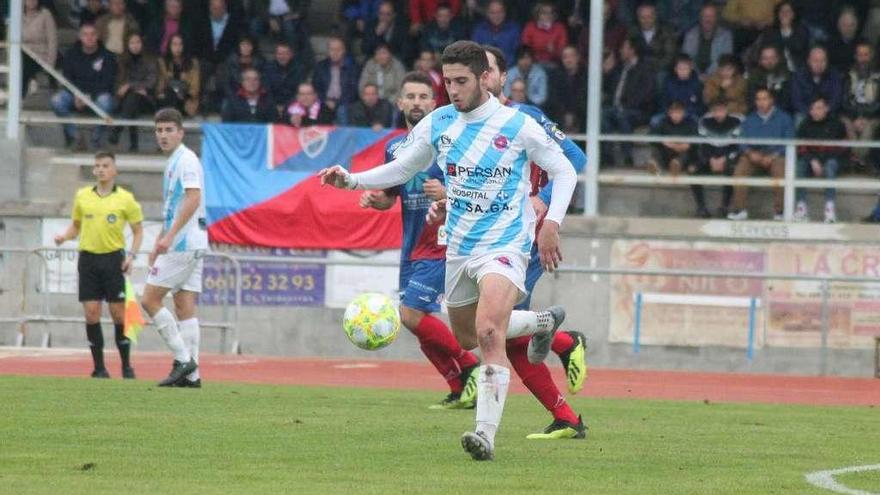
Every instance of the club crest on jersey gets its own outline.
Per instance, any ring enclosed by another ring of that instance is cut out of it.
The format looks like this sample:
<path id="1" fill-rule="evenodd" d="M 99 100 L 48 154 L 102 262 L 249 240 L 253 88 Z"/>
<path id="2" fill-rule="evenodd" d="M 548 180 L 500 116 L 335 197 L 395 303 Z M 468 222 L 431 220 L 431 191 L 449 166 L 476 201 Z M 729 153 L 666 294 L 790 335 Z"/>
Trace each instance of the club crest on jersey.
<path id="1" fill-rule="evenodd" d="M 457 168 L 456 164 L 451 162 L 447 162 L 446 167 L 446 175 L 450 177 L 454 177 L 457 176 Z"/>
<path id="2" fill-rule="evenodd" d="M 499 134 L 493 140 L 493 145 L 497 150 L 502 151 L 506 150 L 509 146 L 509 141 L 507 137 L 503 135 Z"/>
<path id="3" fill-rule="evenodd" d="M 328 132 L 322 127 L 317 126 L 315 127 L 304 127 L 299 130 L 299 139 L 303 150 L 309 158 L 315 158 L 323 152 L 328 142 Z"/>
<path id="4" fill-rule="evenodd" d="M 445 134 L 441 134 L 439 138 L 439 142 L 438 147 L 439 151 L 445 151 L 449 149 L 452 145 L 452 140 L 449 136 Z"/>
<path id="5" fill-rule="evenodd" d="M 495 258 L 495 261 L 499 262 L 499 263 L 508 267 L 508 268 L 512 268 L 512 263 L 510 259 L 506 256 L 499 256 Z"/>
<path id="6" fill-rule="evenodd" d="M 107 215 L 107 222 L 111 224 L 113 224 L 116 222 L 117 218 L 115 214 L 112 213 Z"/>

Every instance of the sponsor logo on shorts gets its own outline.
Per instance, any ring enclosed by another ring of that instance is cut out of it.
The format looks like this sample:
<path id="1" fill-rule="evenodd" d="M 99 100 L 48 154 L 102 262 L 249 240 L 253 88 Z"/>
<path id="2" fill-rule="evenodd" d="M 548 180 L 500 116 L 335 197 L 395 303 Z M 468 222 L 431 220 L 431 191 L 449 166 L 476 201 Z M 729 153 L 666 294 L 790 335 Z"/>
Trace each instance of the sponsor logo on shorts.
<path id="1" fill-rule="evenodd" d="M 509 141 L 507 137 L 503 135 L 499 134 L 493 140 L 493 145 L 497 150 L 501 151 L 506 150 L 509 146 Z"/>
<path id="2" fill-rule="evenodd" d="M 429 303 L 431 302 L 431 298 L 428 296 L 419 296 L 418 299 L 425 302 Z"/>
<path id="3" fill-rule="evenodd" d="M 510 259 L 506 256 L 499 256 L 493 259 L 503 265 L 507 266 L 508 268 L 512 268 L 512 263 Z"/>
<path id="4" fill-rule="evenodd" d="M 115 223 L 117 219 L 116 215 L 112 213 L 107 215 L 107 219 L 108 223 L 113 224 Z"/>
<path id="5" fill-rule="evenodd" d="M 150 275 L 154 276 L 158 275 L 159 271 L 159 267 L 154 265 L 150 269 Z"/>

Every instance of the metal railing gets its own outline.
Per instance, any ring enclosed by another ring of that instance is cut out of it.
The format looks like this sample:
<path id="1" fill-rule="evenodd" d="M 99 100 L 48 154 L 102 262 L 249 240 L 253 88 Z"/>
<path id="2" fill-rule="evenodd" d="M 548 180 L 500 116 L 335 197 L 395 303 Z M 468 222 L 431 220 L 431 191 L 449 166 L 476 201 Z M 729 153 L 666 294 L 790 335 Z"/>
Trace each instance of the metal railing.
<path id="1" fill-rule="evenodd" d="M 20 331 L 16 342 L 16 346 L 22 346 L 25 340 L 26 326 L 29 323 L 85 323 L 84 317 L 80 316 L 54 314 L 52 308 L 49 275 L 49 264 L 48 253 L 55 253 L 60 274 L 64 254 L 75 254 L 77 250 L 69 248 L 54 248 L 50 247 L 28 248 L 4 247 L 0 245 L 0 255 L 19 254 L 25 257 L 21 280 L 21 297 L 19 315 L 10 317 L 0 317 L 0 323 L 14 323 L 20 325 Z M 241 283 L 237 282 L 234 288 L 225 288 L 220 290 L 222 303 L 222 321 L 200 321 L 200 327 L 215 328 L 220 329 L 220 352 L 240 353 L 240 347 Z M 28 261 L 33 257 L 38 259 L 42 277 L 41 281 L 42 293 L 40 310 L 35 313 L 29 311 L 32 291 L 28 289 L 28 281 L 33 278 Z M 204 257 L 213 257 L 223 259 L 226 271 L 231 265 L 236 281 L 241 280 L 241 264 L 234 256 L 220 252 L 207 252 Z M 41 338 L 41 346 L 48 347 L 51 340 L 51 332 L 45 332 Z M 234 290 L 233 304 L 230 316 L 228 290 Z M 111 323 L 110 319 L 102 319 L 102 322 Z M 146 255 L 150 253 L 144 251 L 138 254 Z"/>

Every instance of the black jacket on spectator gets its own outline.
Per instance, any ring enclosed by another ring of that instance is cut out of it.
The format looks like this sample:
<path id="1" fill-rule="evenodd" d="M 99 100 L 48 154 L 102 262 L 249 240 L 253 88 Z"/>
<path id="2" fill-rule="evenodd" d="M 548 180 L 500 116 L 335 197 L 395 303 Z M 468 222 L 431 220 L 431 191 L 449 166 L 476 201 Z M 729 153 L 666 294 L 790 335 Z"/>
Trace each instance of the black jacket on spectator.
<path id="1" fill-rule="evenodd" d="M 263 89 L 261 89 L 260 95 L 255 105 L 252 106 L 242 89 L 229 98 L 224 106 L 222 117 L 222 122 L 245 123 L 269 123 L 277 121 L 277 111 L 272 97 Z"/>
<path id="2" fill-rule="evenodd" d="M 758 65 L 761 49 L 766 46 L 773 45 L 779 47 L 783 56 L 782 62 L 785 63 L 789 61 L 793 63 L 795 69 L 802 67 L 805 63 L 811 42 L 809 30 L 803 24 L 798 22 L 794 27 L 792 32 L 787 38 L 783 36 L 778 27 L 773 27 L 769 28 L 762 33 L 747 51 L 745 58 L 748 65 L 753 66 Z"/>
<path id="3" fill-rule="evenodd" d="M 272 96 L 277 104 L 286 105 L 295 97 L 299 84 L 305 80 L 305 72 L 296 56 L 286 66 L 282 67 L 277 61 L 273 60 L 264 65 L 262 75 L 262 84 Z"/>
<path id="4" fill-rule="evenodd" d="M 62 63 L 62 72 L 67 79 L 85 93 L 93 97 L 103 93 L 114 94 L 118 68 L 115 55 L 104 48 L 103 44 L 99 42 L 97 50 L 91 54 L 84 53 L 81 44 L 78 40 L 65 54 Z"/>
<path id="5" fill-rule="evenodd" d="M 152 53 L 161 54 L 161 45 L 165 30 L 165 22 L 164 15 L 154 19 L 152 24 L 145 30 L 145 45 Z M 190 19 L 185 14 L 181 16 L 178 33 L 183 37 L 185 47 L 195 48 L 194 41 L 193 30 Z"/>
<path id="6" fill-rule="evenodd" d="M 550 78 L 548 104 L 549 113 L 554 121 L 564 124 L 566 114 L 573 114 L 574 119 L 573 126 L 579 130 L 585 129 L 585 123 L 584 118 L 587 100 L 587 70 L 582 66 L 574 75 L 570 75 L 562 68 L 551 73 Z"/>
<path id="7" fill-rule="evenodd" d="M 840 34 L 835 32 L 831 36 L 827 43 L 828 57 L 829 66 L 833 67 L 844 73 L 853 65 L 855 54 L 855 47 L 860 38 L 856 37 L 848 41 L 843 40 Z"/>
<path id="8" fill-rule="evenodd" d="M 792 112 L 791 91 L 791 83 L 793 75 L 785 66 L 785 62 L 781 61 L 774 71 L 769 71 L 760 67 L 755 68 L 749 73 L 748 84 L 748 96 L 749 108 L 753 107 L 755 99 L 755 94 L 758 89 L 768 89 L 774 94 L 776 106 L 790 113 Z"/>
<path id="9" fill-rule="evenodd" d="M 833 115 L 829 114 L 824 121 L 815 121 L 809 116 L 803 120 L 797 132 L 797 138 L 809 140 L 841 140 L 846 139 L 847 133 L 844 124 L 837 118 Z M 830 158 L 842 158 L 846 156 L 851 152 L 845 147 L 800 146 L 798 148 L 798 157 L 809 160 L 818 159 L 824 161 Z"/>
<path id="10" fill-rule="evenodd" d="M 346 56 L 342 64 L 340 71 L 340 82 L 342 90 L 342 97 L 338 104 L 345 105 L 352 103 L 358 99 L 358 86 L 360 74 L 360 67 L 354 62 L 350 56 Z M 331 79 L 331 69 L 332 63 L 328 58 L 316 64 L 312 80 L 313 84 L 320 100 L 323 102 L 327 101 L 327 93 Z"/>
<path id="11" fill-rule="evenodd" d="M 391 128 L 394 113 L 394 109 L 390 102 L 380 98 L 375 106 L 371 107 L 366 106 L 362 101 L 358 101 L 350 105 L 348 112 L 348 125 L 362 127 L 370 127 L 378 123 L 384 128 Z"/>
<path id="12" fill-rule="evenodd" d="M 656 73 L 652 64 L 640 58 L 634 66 L 630 69 L 626 79 L 621 97 L 621 104 L 624 109 L 641 111 L 646 115 L 651 115 L 654 111 L 656 100 Z M 608 92 L 608 106 L 613 106 L 616 89 L 623 73 L 623 65 L 619 64 L 609 75 L 608 82 L 604 87 Z"/>
<path id="13" fill-rule="evenodd" d="M 447 30 L 441 30 L 435 20 L 427 25 L 420 39 L 420 48 L 423 50 L 430 50 L 437 53 L 441 53 L 450 44 L 461 39 L 467 39 L 466 32 L 463 26 L 454 19 Z"/>
<path id="14" fill-rule="evenodd" d="M 398 10 L 391 33 L 386 32 L 384 36 L 377 36 L 375 31 L 378 23 L 377 19 L 372 20 L 366 24 L 361 49 L 364 55 L 368 58 L 372 55 L 376 47 L 381 43 L 387 43 L 393 55 L 402 60 L 409 60 L 411 53 L 407 22 Z"/>
<path id="15" fill-rule="evenodd" d="M 150 54 L 143 53 L 136 56 L 126 53 L 119 57 L 118 62 L 118 76 L 117 87 L 127 83 L 130 87 L 130 90 L 138 90 L 142 89 L 146 90 L 149 99 L 154 99 L 157 85 L 159 68 L 157 59 Z"/>
<path id="16" fill-rule="evenodd" d="M 843 114 L 851 119 L 862 118 L 877 118 L 880 113 L 880 72 L 872 68 L 860 70 L 854 66 L 845 76 L 845 91 L 843 103 Z"/>
<path id="17" fill-rule="evenodd" d="M 698 135 L 698 128 L 697 123 L 692 119 L 686 116 L 679 124 L 673 123 L 667 115 L 651 132 L 652 135 L 659 136 L 679 136 L 694 137 Z M 660 143 L 654 143 L 655 150 L 659 155 L 665 166 L 671 159 L 676 158 L 677 153 Z M 689 165 L 691 160 L 696 156 L 694 144 L 690 149 L 682 155 L 685 162 L 683 165 Z M 674 142 L 674 138 L 669 140 Z"/>
<path id="18" fill-rule="evenodd" d="M 199 58 L 215 66 L 223 63 L 236 51 L 239 39 L 243 32 L 241 20 L 229 12 L 227 23 L 216 47 L 213 45 L 213 36 L 210 18 L 207 14 L 203 14 L 207 17 L 207 26 L 202 27 L 195 35 L 197 42 L 196 47 L 199 51 Z"/>
<path id="19" fill-rule="evenodd" d="M 235 94 L 240 87 L 241 81 L 241 74 L 243 70 L 251 68 L 262 74 L 264 66 L 267 65 L 259 52 L 255 52 L 252 57 L 252 62 L 248 64 L 244 64 L 237 53 L 233 53 L 226 62 L 226 66 L 225 71 L 226 81 L 223 82 L 225 90 L 229 95 Z M 221 83 L 218 80 L 218 85 Z"/>
<path id="20" fill-rule="evenodd" d="M 832 113 L 836 113 L 841 109 L 844 92 L 844 80 L 840 72 L 830 65 L 817 83 L 807 68 L 802 69 L 795 73 L 792 82 L 792 107 L 796 113 L 806 115 L 813 100 L 818 96 L 823 96 L 827 101 Z"/>
<path id="21" fill-rule="evenodd" d="M 723 121 L 719 122 L 710 115 L 708 115 L 699 120 L 698 132 L 700 136 L 705 138 L 726 139 L 738 139 L 740 136 L 742 120 L 740 118 L 730 115 Z M 701 159 L 708 161 L 709 158 L 716 158 L 724 156 L 732 161 L 736 159 L 739 153 L 739 147 L 734 144 L 703 144 L 700 149 Z"/>

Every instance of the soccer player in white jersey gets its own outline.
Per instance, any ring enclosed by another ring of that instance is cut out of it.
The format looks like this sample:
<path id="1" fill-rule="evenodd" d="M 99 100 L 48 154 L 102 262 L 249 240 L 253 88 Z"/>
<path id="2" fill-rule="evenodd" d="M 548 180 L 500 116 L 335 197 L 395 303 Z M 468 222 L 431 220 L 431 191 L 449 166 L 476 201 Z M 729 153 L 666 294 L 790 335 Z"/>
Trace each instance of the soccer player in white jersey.
<path id="1" fill-rule="evenodd" d="M 559 229 L 576 183 L 576 174 L 560 148 L 529 115 L 503 105 L 487 91 L 488 59 L 480 44 L 462 40 L 449 45 L 442 54 L 443 77 L 452 104 L 431 112 L 412 130 L 393 161 L 362 173 L 352 174 L 339 165 L 320 171 L 322 183 L 342 188 L 379 189 L 401 184 L 436 161 L 445 170 L 448 204 L 446 225 L 447 239 L 446 299 L 453 330 L 464 349 L 480 346 L 484 364 L 479 368 L 475 431 L 463 434 L 461 444 L 476 461 L 494 459 L 494 441 L 508 391 L 510 372 L 505 354 L 505 339 L 533 335 L 529 348 L 529 361 L 540 362 L 547 356 L 554 333 L 564 318 L 564 311 L 558 306 L 542 312 L 512 311 L 514 305 L 525 297 L 525 271 L 535 234 L 535 213 L 528 198 L 531 187 L 529 162 L 535 162 L 553 178 L 553 192 L 545 222 L 537 240 L 542 261 L 548 271 L 553 271 L 561 260 Z"/>
<path id="2" fill-rule="evenodd" d="M 198 365 L 200 331 L 196 311 L 197 300 L 202 287 L 203 257 L 208 248 L 203 169 L 197 155 L 183 144 L 184 132 L 181 113 L 175 109 L 167 108 L 158 111 L 155 117 L 155 135 L 160 148 L 169 158 L 163 178 L 163 228 L 148 259 L 150 269 L 141 304 L 151 317 L 160 335 L 174 354 L 173 366 L 169 376 L 160 382 L 159 386 L 201 387 Z M 163 299 L 170 290 L 172 292 L 177 319 L 163 304 Z"/>

